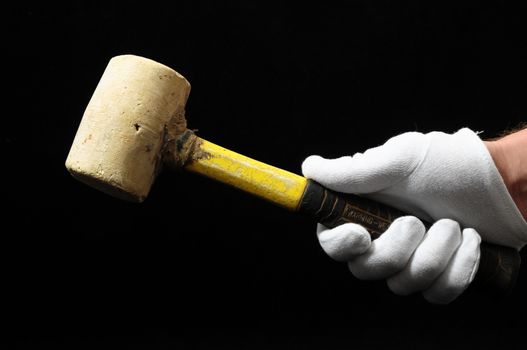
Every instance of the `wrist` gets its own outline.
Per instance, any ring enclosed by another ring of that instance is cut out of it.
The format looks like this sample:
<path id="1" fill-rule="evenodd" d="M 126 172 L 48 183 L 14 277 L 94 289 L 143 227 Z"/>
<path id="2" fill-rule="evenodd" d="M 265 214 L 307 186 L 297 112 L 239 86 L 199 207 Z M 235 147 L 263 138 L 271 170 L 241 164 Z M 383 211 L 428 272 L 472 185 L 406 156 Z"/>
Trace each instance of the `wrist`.
<path id="1" fill-rule="evenodd" d="M 511 196 L 523 217 L 527 221 L 527 133 L 527 129 L 524 129 L 494 141 L 486 141 L 484 142 Z"/>

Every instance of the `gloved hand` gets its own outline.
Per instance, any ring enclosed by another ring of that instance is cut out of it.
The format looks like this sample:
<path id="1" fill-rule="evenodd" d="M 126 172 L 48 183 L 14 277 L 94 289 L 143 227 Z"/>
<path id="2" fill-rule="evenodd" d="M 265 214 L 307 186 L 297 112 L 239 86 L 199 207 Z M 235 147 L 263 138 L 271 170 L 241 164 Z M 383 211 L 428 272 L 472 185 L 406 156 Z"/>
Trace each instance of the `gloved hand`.
<path id="1" fill-rule="evenodd" d="M 409 294 L 420 290 L 428 301 L 439 303 L 447 303 L 453 300 L 466 289 L 474 277 L 478 267 L 480 235 L 486 241 L 520 249 L 527 241 L 527 225 L 511 197 L 483 141 L 472 131 L 465 128 L 454 134 L 435 132 L 426 134 L 410 132 L 392 138 L 383 145 L 352 156 L 329 160 L 316 156 L 307 157 L 302 166 L 304 175 L 335 191 L 359 194 L 415 215 L 397 219 L 381 237 L 372 242 L 365 228 L 355 224 L 346 224 L 330 230 L 320 225 L 318 231 L 319 241 L 328 255 L 337 260 L 346 261 L 352 273 L 360 279 L 378 279 L 387 278 L 389 288 L 397 294 Z M 418 217 L 434 223 L 427 233 Z"/>

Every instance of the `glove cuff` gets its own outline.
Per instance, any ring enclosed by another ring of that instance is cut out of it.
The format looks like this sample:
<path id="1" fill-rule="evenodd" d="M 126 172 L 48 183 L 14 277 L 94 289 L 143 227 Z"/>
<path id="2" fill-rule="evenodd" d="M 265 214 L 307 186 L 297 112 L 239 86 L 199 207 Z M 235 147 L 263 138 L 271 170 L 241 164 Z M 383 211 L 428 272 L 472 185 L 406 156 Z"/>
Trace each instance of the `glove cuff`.
<path id="1" fill-rule="evenodd" d="M 482 180 L 480 191 L 487 191 L 487 197 L 491 199 L 490 203 L 481 205 L 488 208 L 484 213 L 475 213 L 476 217 L 482 214 L 491 215 L 483 222 L 491 227 L 484 227 L 478 228 L 478 231 L 484 231 L 489 233 L 484 236 L 488 242 L 514 247 L 519 249 L 525 245 L 527 241 L 527 223 L 523 217 L 511 196 L 492 158 L 488 149 L 477 133 L 467 128 L 463 128 L 453 135 L 465 140 L 464 144 L 475 152 L 484 166 L 481 173 L 476 176 Z M 504 231 L 504 226 L 508 229 Z"/>

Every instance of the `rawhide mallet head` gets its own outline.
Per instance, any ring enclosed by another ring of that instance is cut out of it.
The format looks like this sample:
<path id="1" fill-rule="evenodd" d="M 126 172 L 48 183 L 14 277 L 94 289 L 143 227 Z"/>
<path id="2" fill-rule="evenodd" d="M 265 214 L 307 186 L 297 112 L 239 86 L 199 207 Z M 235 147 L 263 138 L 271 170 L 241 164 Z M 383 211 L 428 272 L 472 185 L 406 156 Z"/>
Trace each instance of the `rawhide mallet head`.
<path id="1" fill-rule="evenodd" d="M 77 179 L 95 188 L 119 198 L 141 203 L 148 194 L 162 163 L 162 152 L 167 139 L 172 139 L 186 130 L 186 123 L 184 115 L 185 106 L 190 90 L 190 84 L 184 77 L 172 69 L 147 58 L 131 55 L 122 55 L 111 59 L 86 109 L 66 161 L 67 170 Z"/>

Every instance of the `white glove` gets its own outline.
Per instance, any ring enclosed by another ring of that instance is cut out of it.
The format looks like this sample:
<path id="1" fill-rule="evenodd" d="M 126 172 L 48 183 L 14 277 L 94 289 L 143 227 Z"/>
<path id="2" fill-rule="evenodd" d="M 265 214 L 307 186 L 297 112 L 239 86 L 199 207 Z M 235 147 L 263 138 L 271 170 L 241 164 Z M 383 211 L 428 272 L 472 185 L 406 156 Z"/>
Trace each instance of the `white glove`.
<path id="1" fill-rule="evenodd" d="M 485 241 L 520 249 L 527 241 L 527 224 L 513 201 L 484 143 L 474 132 L 468 129 L 462 129 L 453 135 L 436 132 L 426 134 L 410 132 L 392 138 L 383 145 L 353 156 L 329 160 L 316 156 L 311 156 L 304 161 L 302 168 L 304 175 L 335 191 L 359 194 L 413 214 L 434 224 L 426 233 L 423 224 L 415 217 L 404 217 L 396 220 L 380 238 L 371 242 L 366 230 L 359 225 L 347 224 L 328 231 L 320 224 L 318 236 L 323 249 L 334 259 L 347 261 L 354 276 L 363 279 L 376 279 L 387 278 L 389 288 L 397 294 L 409 294 L 421 290 L 428 301 L 439 303 L 448 303 L 462 293 L 472 280 L 478 267 L 480 234 Z"/>

